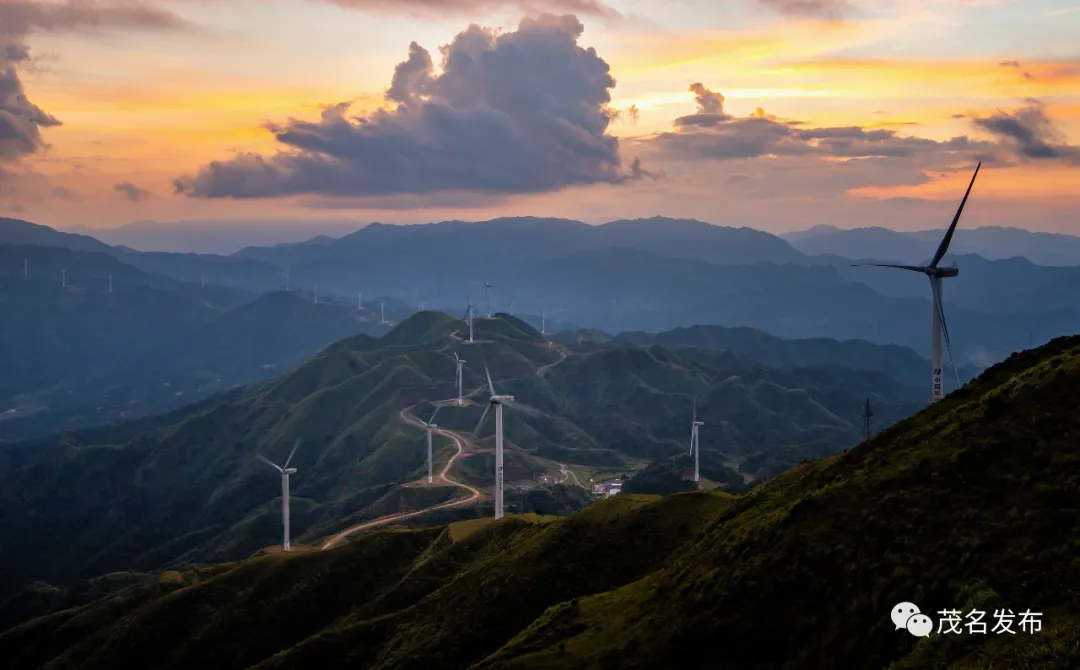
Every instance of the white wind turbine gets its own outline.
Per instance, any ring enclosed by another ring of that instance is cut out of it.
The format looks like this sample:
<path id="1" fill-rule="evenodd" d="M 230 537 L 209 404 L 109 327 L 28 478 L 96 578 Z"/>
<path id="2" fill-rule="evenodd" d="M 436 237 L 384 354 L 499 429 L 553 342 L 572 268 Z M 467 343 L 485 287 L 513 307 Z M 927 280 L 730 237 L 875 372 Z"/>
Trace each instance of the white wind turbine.
<path id="1" fill-rule="evenodd" d="M 382 324 L 386 324 L 384 306 L 385 308 L 385 303 L 381 302 L 380 303 L 380 323 Z"/>
<path id="2" fill-rule="evenodd" d="M 458 392 L 457 403 L 458 406 L 463 405 L 463 367 L 466 362 L 464 359 L 459 358 L 457 353 L 455 351 L 454 353 L 456 364 L 456 384 Z"/>
<path id="3" fill-rule="evenodd" d="M 490 289 L 492 288 L 492 283 L 485 281 L 486 296 L 487 310 L 487 318 L 492 318 Z"/>
<path id="4" fill-rule="evenodd" d="M 467 309 L 465 315 L 465 320 L 467 321 L 469 328 L 469 341 L 471 344 L 474 340 L 473 333 L 473 321 L 475 313 L 475 307 L 471 302 L 471 297 L 467 297 Z"/>
<path id="5" fill-rule="evenodd" d="M 546 336 L 546 308 L 542 308 L 542 313 L 541 334 Z"/>
<path id="6" fill-rule="evenodd" d="M 113 284 L 112 275 L 110 272 L 108 275 L 108 292 L 109 294 L 113 293 Z"/>
<path id="7" fill-rule="evenodd" d="M 488 403 L 471 437 L 471 442 L 475 443 L 475 441 L 491 407 L 495 405 L 495 441 L 496 445 L 495 462 L 496 475 L 495 494 L 495 508 L 494 517 L 498 519 L 503 517 L 504 472 L 503 423 L 503 403 L 512 403 L 516 398 L 512 395 L 502 395 L 496 394 L 488 368 L 485 363 L 484 369 L 490 395 Z"/>
<path id="8" fill-rule="evenodd" d="M 62 276 L 62 287 L 66 287 L 66 274 L 67 270 L 62 268 L 61 272 Z"/>
<path id="9" fill-rule="evenodd" d="M 942 380 L 941 340 L 943 336 L 956 379 L 959 388 L 960 381 L 953 357 L 943 306 L 941 279 L 958 276 L 958 269 L 955 265 L 950 267 L 938 267 L 940 262 L 946 253 L 959 220 L 981 166 L 979 162 L 953 219 L 931 260 L 927 265 L 921 266 L 894 264 L 856 264 L 852 266 L 867 265 L 902 269 L 926 274 L 930 282 L 932 294 L 932 391 L 931 402 L 939 400 L 943 397 Z"/>
<path id="10" fill-rule="evenodd" d="M 694 457 L 694 480 L 695 484 L 699 484 L 700 480 L 699 468 L 700 456 L 700 450 L 699 427 L 705 424 L 697 419 L 696 409 L 697 405 L 697 399 L 695 396 L 693 405 L 692 424 L 690 447 L 690 452 Z"/>
<path id="11" fill-rule="evenodd" d="M 299 437 L 295 443 L 293 448 L 283 466 L 279 466 L 274 463 L 261 454 L 256 454 L 257 457 L 281 473 L 282 491 L 282 509 L 284 534 L 283 545 L 283 551 L 287 552 L 291 551 L 290 538 L 290 518 L 289 475 L 297 472 L 297 468 L 290 468 L 289 464 L 300 443 Z"/>
<path id="12" fill-rule="evenodd" d="M 432 445 L 432 433 L 434 429 L 438 428 L 437 424 L 434 424 L 433 421 L 440 407 L 436 406 L 435 410 L 427 422 L 420 420 L 426 429 L 428 470 L 427 483 L 432 485 L 433 481 L 433 468 Z"/>

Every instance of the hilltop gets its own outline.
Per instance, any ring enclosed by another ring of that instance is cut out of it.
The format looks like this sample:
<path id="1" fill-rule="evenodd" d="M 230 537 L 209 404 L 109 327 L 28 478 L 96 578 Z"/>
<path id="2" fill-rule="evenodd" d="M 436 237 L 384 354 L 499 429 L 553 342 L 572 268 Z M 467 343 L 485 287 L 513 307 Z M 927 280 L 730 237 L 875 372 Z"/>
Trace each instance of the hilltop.
<path id="1" fill-rule="evenodd" d="M 275 541 L 280 522 L 277 479 L 254 455 L 283 458 L 297 438 L 303 442 L 293 462 L 300 472 L 292 480 L 292 530 L 296 544 L 313 544 L 344 529 L 394 513 L 422 510 L 462 495 L 455 485 L 414 485 L 426 472 L 426 445 L 415 418 L 431 416 L 435 402 L 456 398 L 454 353 L 464 358 L 465 405 L 441 408 L 433 446 L 437 469 L 461 449 L 448 474 L 457 482 L 485 490 L 493 484 L 492 422 L 473 445 L 467 441 L 483 409 L 483 365 L 489 366 L 499 392 L 515 394 L 523 409 L 508 408 L 505 416 L 507 503 L 509 511 L 565 514 L 588 503 L 587 480 L 630 475 L 652 464 L 682 481 L 688 466 L 686 434 L 694 397 L 702 420 L 702 465 L 709 485 L 739 491 L 753 481 L 811 456 L 835 453 L 860 441 L 859 411 L 866 396 L 873 397 L 880 427 L 913 413 L 925 394 L 885 375 L 839 367 L 767 366 L 729 352 L 621 344 L 576 354 L 549 340 L 526 323 L 505 313 L 476 321 L 476 343 L 467 343 L 467 325 L 440 312 L 418 312 L 378 338 L 364 333 L 341 340 L 285 374 L 158 416 L 70 432 L 0 448 L 0 531 L 12 539 L 0 546 L 0 596 L 34 579 L 63 584 L 117 570 L 146 570 L 244 558 Z M 490 498 L 407 521 L 411 524 L 490 515 Z M 649 476 L 634 483 L 641 490 L 666 490 Z"/>
<path id="2" fill-rule="evenodd" d="M 1080 661 L 1079 580 L 1074 565 L 1080 456 L 1074 448 L 1080 380 L 1080 337 L 1060 339 L 996 365 L 964 388 L 841 455 L 806 463 L 742 495 L 700 491 L 664 496 L 618 495 L 561 520 L 528 515 L 369 534 L 331 551 L 262 556 L 241 562 L 157 575 L 122 575 L 52 600 L 69 606 L 0 634 L 0 651 L 11 668 L 108 668 L 120 661 L 166 669 L 212 664 L 220 668 L 308 668 L 334 663 L 369 668 L 468 668 L 483 669 L 715 667 L 784 668 L 1072 667 Z M 1043 613 L 1041 632 L 915 638 L 889 621 L 893 604 L 911 600 L 936 619 L 938 609 L 1035 611 Z"/>

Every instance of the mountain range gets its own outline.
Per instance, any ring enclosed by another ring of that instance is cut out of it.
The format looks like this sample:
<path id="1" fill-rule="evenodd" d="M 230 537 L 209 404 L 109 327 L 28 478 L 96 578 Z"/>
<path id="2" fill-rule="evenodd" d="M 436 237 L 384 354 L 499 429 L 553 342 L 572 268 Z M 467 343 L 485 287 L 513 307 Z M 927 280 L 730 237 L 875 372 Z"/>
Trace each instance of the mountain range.
<path id="1" fill-rule="evenodd" d="M 931 306 L 925 281 L 913 273 L 881 268 L 850 267 L 857 260 L 834 255 L 807 256 L 782 239 L 760 231 L 661 218 L 614 222 L 597 227 L 562 219 L 518 218 L 477 223 L 457 222 L 410 226 L 372 224 L 339 239 L 322 236 L 304 242 L 247 248 L 229 256 L 134 251 L 28 224 L 0 225 L 0 242 L 18 243 L 31 233 L 35 244 L 47 236 L 53 246 L 88 245 L 147 273 L 190 283 L 209 282 L 253 292 L 280 290 L 290 284 L 347 302 L 359 294 L 389 296 L 410 307 L 418 304 L 463 313 L 468 298 L 486 315 L 489 308 L 485 282 L 492 282 L 490 310 L 519 313 L 538 326 L 542 315 L 565 324 L 608 331 L 658 331 L 699 324 L 757 328 L 784 338 L 828 337 L 909 346 L 924 356 L 929 354 L 928 323 Z M 945 283 L 946 312 L 957 364 L 984 367 L 1012 353 L 1074 331 L 1080 320 L 1080 299 L 1071 288 L 1080 278 L 1080 267 L 1046 267 L 1017 258 L 993 261 L 972 255 L 946 256 L 945 263 L 959 262 L 961 275 Z M 879 260 L 914 262 L 922 258 L 891 258 L 894 250 L 884 245 Z M 968 231 L 961 228 L 954 239 L 962 240 Z"/>
<path id="2" fill-rule="evenodd" d="M 907 232 L 878 227 L 844 229 L 828 225 L 819 225 L 806 230 L 787 233 L 780 236 L 801 252 L 811 255 L 832 254 L 850 258 L 880 258 L 884 250 L 889 250 L 892 257 L 905 259 L 910 262 L 931 258 L 941 239 L 943 231 L 938 229 Z M 985 226 L 962 230 L 950 247 L 954 253 L 962 255 L 977 255 L 990 260 L 1022 258 L 1034 264 L 1046 266 L 1080 266 L 1080 237 L 1074 235 L 1030 231 L 1019 228 Z"/>
<path id="3" fill-rule="evenodd" d="M 345 528 L 389 514 L 425 508 L 460 496 L 459 485 L 415 486 L 426 470 L 424 433 L 414 423 L 434 413 L 432 402 L 454 398 L 454 353 L 464 358 L 465 405 L 440 410 L 434 456 L 440 469 L 455 458 L 449 475 L 467 486 L 488 488 L 494 479 L 489 424 L 476 445 L 465 439 L 481 416 L 484 366 L 488 366 L 500 392 L 515 394 L 521 407 L 506 410 L 508 509 L 568 513 L 591 499 L 581 487 L 590 479 L 631 475 L 653 462 L 673 473 L 688 467 L 686 431 L 695 397 L 704 428 L 701 443 L 706 485 L 735 491 L 799 461 L 856 445 L 861 438 L 863 400 L 871 397 L 878 429 L 910 415 L 925 403 L 926 391 L 903 384 L 876 367 L 890 356 L 852 355 L 853 368 L 835 362 L 803 367 L 776 360 L 769 366 L 728 350 L 623 343 L 582 349 L 550 341 L 524 322 L 506 314 L 475 321 L 475 343 L 463 339 L 462 321 L 437 312 L 420 312 L 379 337 L 360 334 L 335 343 L 301 365 L 273 379 L 220 394 L 166 414 L 63 433 L 37 440 L 0 446 L 0 532 L 10 539 L 0 547 L 0 600 L 35 579 L 61 584 L 119 570 L 158 570 L 195 563 L 241 559 L 274 542 L 281 519 L 277 477 L 255 454 L 281 460 L 298 438 L 292 496 L 293 542 L 313 546 Z M 434 518 L 467 518 L 491 514 L 486 497 L 477 504 L 440 511 Z M 903 365 L 909 352 L 888 352 L 896 357 L 885 366 Z M 544 486 L 545 474 L 562 482 Z M 466 452 L 454 457 L 458 439 Z M 650 475 L 637 483 L 648 490 Z"/>
<path id="4" fill-rule="evenodd" d="M 0 609 L 23 622 L 0 635 L 0 652 L 9 668 L 112 668 L 119 662 L 154 668 L 309 668 L 333 664 L 378 669 L 405 668 L 543 669 L 552 668 L 885 668 L 903 670 L 942 667 L 1067 668 L 1080 663 L 1074 536 L 1080 520 L 1075 493 L 1080 464 L 1073 437 L 1080 428 L 1074 408 L 1080 386 L 1080 338 L 1070 336 L 1010 357 L 946 398 L 844 453 L 804 463 L 744 493 L 700 491 L 664 496 L 621 494 L 561 519 L 535 513 L 465 520 L 419 528 L 402 527 L 359 535 L 332 550 L 281 553 L 157 574 L 119 573 L 67 588 L 38 584 Z M 920 639 L 893 623 L 890 612 L 909 601 L 931 617 L 932 633 Z M 399 326 L 414 340 L 440 333 L 438 319 L 424 315 Z M 584 374 L 593 355 L 566 358 L 543 377 Z M 581 391 L 586 399 L 640 368 L 614 369 Z M 520 346 L 536 339 L 512 319 L 486 324 L 518 333 Z M 968 634 L 964 626 L 976 609 L 988 620 L 988 634 Z M 946 610 L 956 610 L 962 634 L 944 634 Z M 1011 635 L 989 630 L 996 612 L 1005 613 Z M 615 356 L 660 356 L 656 351 L 617 349 Z M 1036 612 L 1040 631 L 1020 624 L 1024 612 Z M 502 365 L 525 365 L 500 346 Z M 521 399 L 537 397 L 506 383 Z M 2 519 L 10 520 L 15 512 L 5 503 Z M 5 524 L 5 538 L 20 538 Z M 707 417 L 705 431 L 721 417 Z M 531 389 L 544 386 L 534 374 Z"/>

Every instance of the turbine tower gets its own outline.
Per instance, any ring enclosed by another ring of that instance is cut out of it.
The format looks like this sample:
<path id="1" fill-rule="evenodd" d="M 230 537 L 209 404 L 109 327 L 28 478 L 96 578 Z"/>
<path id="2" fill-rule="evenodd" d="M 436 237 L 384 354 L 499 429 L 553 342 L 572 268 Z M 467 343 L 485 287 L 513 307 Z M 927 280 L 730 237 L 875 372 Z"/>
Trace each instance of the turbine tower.
<path id="1" fill-rule="evenodd" d="M 285 292 L 289 292 L 291 287 L 291 275 L 290 270 L 287 269 L 283 272 L 286 282 Z"/>
<path id="2" fill-rule="evenodd" d="M 427 422 L 421 421 L 426 430 L 427 446 L 427 456 L 428 468 L 427 483 L 432 485 L 433 481 L 432 431 L 439 427 L 433 421 L 440 407 L 436 406 L 435 410 Z"/>
<path id="3" fill-rule="evenodd" d="M 289 475 L 297 472 L 297 468 L 290 468 L 289 464 L 300 443 L 299 437 L 295 443 L 293 448 L 283 466 L 277 465 L 261 454 L 255 455 L 261 460 L 277 470 L 281 473 L 282 491 L 282 510 L 284 534 L 283 543 L 283 552 L 291 552 L 290 537 L 290 518 Z"/>
<path id="4" fill-rule="evenodd" d="M 939 267 L 940 262 L 946 253 L 961 215 L 981 166 L 981 161 L 977 166 L 961 202 L 951 223 L 930 262 L 922 266 L 872 263 L 866 264 L 854 264 L 853 266 L 867 265 L 871 266 L 895 268 L 922 273 L 928 276 L 930 282 L 932 295 L 932 360 L 931 403 L 940 400 L 943 395 L 942 382 L 942 361 L 941 342 L 943 336 L 956 379 L 959 388 L 960 381 L 953 357 L 942 300 L 942 279 L 958 276 L 958 268 L 954 265 L 950 267 Z"/>
<path id="5" fill-rule="evenodd" d="M 457 403 L 458 406 L 463 405 L 463 367 L 466 362 L 464 359 L 459 358 L 456 352 L 454 353 L 456 364 L 456 384 L 458 392 Z"/>
<path id="6" fill-rule="evenodd" d="M 542 312 L 541 333 L 542 335 L 546 335 L 546 308 L 542 308 Z"/>
<path id="7" fill-rule="evenodd" d="M 62 287 L 66 287 L 66 269 L 62 269 L 61 271 L 62 277 Z"/>
<path id="8" fill-rule="evenodd" d="M 201 288 L 205 288 L 205 273 L 202 269 L 200 272 L 200 284 Z"/>
<path id="9" fill-rule="evenodd" d="M 695 484 L 699 484 L 700 480 L 699 468 L 700 454 L 699 427 L 705 424 L 697 419 L 696 409 L 697 405 L 697 399 L 695 396 L 692 417 L 692 425 L 690 445 L 690 452 L 694 457 L 694 476 L 693 480 Z"/>
<path id="10" fill-rule="evenodd" d="M 488 403 L 471 437 L 471 441 L 474 443 L 491 407 L 495 406 L 495 467 L 496 471 L 495 496 L 495 508 L 494 517 L 498 519 L 503 517 L 504 469 L 503 403 L 512 403 L 516 398 L 512 395 L 499 395 L 495 391 L 488 368 L 485 363 L 484 369 L 490 395 Z"/>
<path id="11" fill-rule="evenodd" d="M 492 318 L 490 288 L 491 290 L 492 285 L 490 282 L 485 281 L 486 296 L 487 310 L 487 318 Z"/>
<path id="12" fill-rule="evenodd" d="M 380 323 L 382 324 L 386 324 L 384 309 L 385 303 L 380 302 Z"/>
<path id="13" fill-rule="evenodd" d="M 28 276 L 28 258 L 24 258 L 24 276 Z"/>
<path id="14" fill-rule="evenodd" d="M 362 300 L 362 292 L 358 292 L 358 311 L 362 311 L 363 307 Z"/>
<path id="15" fill-rule="evenodd" d="M 318 303 L 318 298 L 317 285 L 313 285 L 313 303 Z"/>
<path id="16" fill-rule="evenodd" d="M 108 292 L 109 294 L 113 293 L 113 286 L 112 275 L 110 272 L 108 275 Z"/>

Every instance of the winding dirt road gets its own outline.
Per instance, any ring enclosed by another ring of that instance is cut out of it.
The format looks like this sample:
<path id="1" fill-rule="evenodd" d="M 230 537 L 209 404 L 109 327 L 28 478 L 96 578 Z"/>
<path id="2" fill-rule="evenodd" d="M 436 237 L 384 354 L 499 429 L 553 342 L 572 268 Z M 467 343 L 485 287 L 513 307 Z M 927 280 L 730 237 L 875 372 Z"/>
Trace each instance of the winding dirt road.
<path id="1" fill-rule="evenodd" d="M 447 474 L 454 463 L 464 452 L 464 439 L 452 432 L 441 428 L 432 431 L 453 441 L 457 452 L 449 459 L 440 473 L 432 479 L 441 480 L 442 484 L 456 487 L 466 490 L 469 495 L 418 510 L 388 515 L 350 527 L 333 536 L 321 545 L 321 550 L 328 550 L 337 545 L 348 536 L 360 531 L 414 517 L 434 511 L 467 505 L 476 502 L 483 495 L 480 490 L 466 484 L 450 479 Z M 543 375 L 554 366 L 566 360 L 569 355 L 569 351 L 551 342 L 551 346 L 556 348 L 560 355 L 558 360 L 537 369 L 537 375 Z M 403 422 L 421 428 L 425 427 L 422 421 L 412 415 L 410 406 L 399 411 L 399 417 Z M 565 465 L 559 465 L 567 475 L 565 482 L 571 475 L 580 487 L 580 482 L 572 471 L 567 470 Z M 438 404 L 455 405 L 456 398 L 438 402 Z M 450 335 L 451 339 L 462 341 L 455 329 Z"/>
<path id="2" fill-rule="evenodd" d="M 388 515 L 350 527 L 329 539 L 321 547 L 322 551 L 331 549 L 351 534 L 374 527 L 414 517 L 433 511 L 466 505 L 476 502 L 482 495 L 481 491 L 466 484 L 450 479 L 447 474 L 457 458 L 461 456 L 464 450 L 464 440 L 452 432 L 435 428 L 433 432 L 453 440 L 457 452 L 447 462 L 442 470 L 434 479 L 441 480 L 443 484 L 464 489 L 469 492 L 468 496 L 457 498 L 429 507 L 409 512 Z M 422 422 L 410 413 L 411 407 L 400 410 L 399 417 L 406 423 L 423 428 Z"/>

